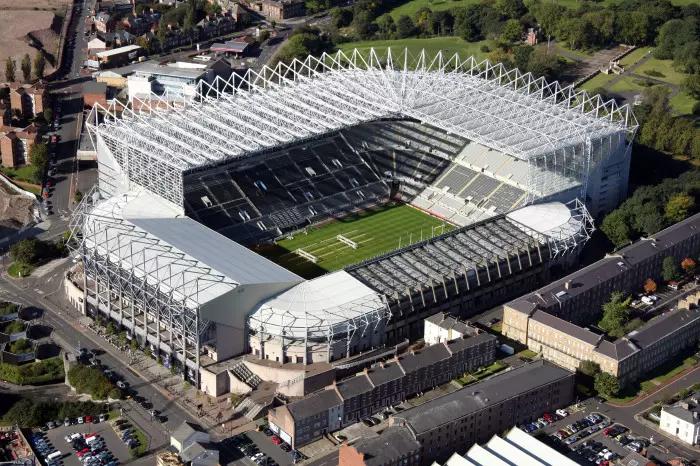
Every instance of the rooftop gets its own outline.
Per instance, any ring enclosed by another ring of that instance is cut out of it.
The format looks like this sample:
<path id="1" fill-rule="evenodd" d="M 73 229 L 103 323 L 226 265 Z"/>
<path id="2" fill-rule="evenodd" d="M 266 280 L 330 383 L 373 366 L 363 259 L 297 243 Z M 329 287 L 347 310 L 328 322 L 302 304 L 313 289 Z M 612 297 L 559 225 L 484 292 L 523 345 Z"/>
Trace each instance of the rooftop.
<path id="1" fill-rule="evenodd" d="M 474 58 L 442 57 L 418 63 L 418 68 L 379 68 L 375 63 L 412 63 L 417 60 L 407 50 L 388 56 L 377 56 L 368 62 L 358 54 L 340 52 L 318 58 L 310 57 L 290 68 L 308 70 L 296 78 L 280 81 L 275 70 L 248 71 L 243 80 L 252 92 L 238 92 L 234 95 L 216 93 L 215 86 L 203 93 L 202 102 L 181 108 L 155 109 L 146 116 L 119 121 L 108 119 L 98 127 L 104 138 L 121 140 L 136 132 L 155 143 L 153 148 L 144 146 L 141 150 L 152 152 L 151 156 L 181 170 L 202 166 L 329 133 L 338 129 L 398 114 L 423 121 L 523 160 L 544 155 L 594 138 L 607 136 L 620 131 L 635 131 L 637 123 L 629 109 L 568 88 L 486 62 L 478 62 Z M 461 72 L 444 73 L 444 67 L 458 62 Z M 196 122 L 212 129 L 203 132 Z M 459 93 L 449 93 L 449 89 L 462 89 Z M 527 86 L 516 87 L 523 82 L 529 82 Z M 239 91 L 244 89 L 234 82 Z"/>
<path id="2" fill-rule="evenodd" d="M 445 313 L 441 312 L 433 315 L 425 319 L 425 321 L 436 325 L 445 330 L 454 330 L 464 335 L 470 334 L 476 332 L 476 328 L 472 327 L 467 323 Z"/>
<path id="3" fill-rule="evenodd" d="M 109 50 L 99 52 L 95 53 L 98 58 L 106 58 L 112 56 L 130 52 L 135 51 L 141 49 L 140 45 L 131 44 L 133 45 L 128 45 L 121 47 Z"/>
<path id="4" fill-rule="evenodd" d="M 421 405 L 407 410 L 394 416 L 395 420 L 399 423 L 404 422 L 417 434 L 431 430 L 441 425 L 446 424 L 488 407 L 496 405 L 508 399 L 555 381 L 573 376 L 571 372 L 543 360 L 539 360 L 511 370 L 483 381 L 429 401 Z"/>
<path id="5" fill-rule="evenodd" d="M 670 406 L 664 406 L 662 410 L 687 423 L 694 424 L 700 423 L 700 405 L 682 402 L 680 402 Z"/>
<path id="6" fill-rule="evenodd" d="M 395 460 L 420 449 L 420 445 L 406 428 L 399 427 L 390 427 L 383 431 L 380 436 L 361 440 L 352 445 L 358 452 L 364 454 L 364 464 L 367 466 L 376 466 L 390 464 L 394 464 Z"/>
<path id="7" fill-rule="evenodd" d="M 661 250 L 669 248 L 681 241 L 697 233 L 700 223 L 700 214 L 696 214 L 681 222 L 675 224 L 647 238 L 642 239 L 609 255 L 596 262 L 533 292 L 511 301 L 508 306 L 525 313 L 531 314 L 536 308 L 545 309 L 554 309 L 559 302 L 576 296 L 598 285 L 617 276 L 625 270 L 638 264 L 656 254 Z"/>

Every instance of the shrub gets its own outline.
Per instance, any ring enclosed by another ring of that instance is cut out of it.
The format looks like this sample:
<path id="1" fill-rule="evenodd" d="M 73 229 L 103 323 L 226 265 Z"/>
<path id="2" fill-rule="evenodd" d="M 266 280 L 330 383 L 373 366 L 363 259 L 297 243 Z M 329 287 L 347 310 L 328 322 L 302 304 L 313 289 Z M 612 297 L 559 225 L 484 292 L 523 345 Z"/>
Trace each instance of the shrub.
<path id="1" fill-rule="evenodd" d="M 11 343 L 7 348 L 8 351 L 12 353 L 17 354 L 29 353 L 33 350 L 33 346 L 31 342 L 25 338 L 21 338 Z"/>
<path id="2" fill-rule="evenodd" d="M 14 303 L 8 302 L 1 302 L 0 305 L 0 316 L 4 316 L 12 314 L 19 311 L 19 305 Z"/>
<path id="3" fill-rule="evenodd" d="M 9 335 L 16 333 L 21 332 L 25 330 L 25 325 L 22 321 L 18 320 L 13 320 L 2 327 L 2 332 Z"/>
<path id="4" fill-rule="evenodd" d="M 104 400 L 110 395 L 111 391 L 115 388 L 108 378 L 97 368 L 80 365 L 76 365 L 68 371 L 68 381 L 74 387 L 78 393 L 83 393 L 91 395 L 95 399 Z"/>
<path id="5" fill-rule="evenodd" d="M 0 363 L 0 378 L 8 382 L 20 385 L 27 384 L 36 385 L 64 380 L 64 367 L 63 362 L 60 357 L 53 357 L 45 360 L 19 366 L 5 363 Z"/>

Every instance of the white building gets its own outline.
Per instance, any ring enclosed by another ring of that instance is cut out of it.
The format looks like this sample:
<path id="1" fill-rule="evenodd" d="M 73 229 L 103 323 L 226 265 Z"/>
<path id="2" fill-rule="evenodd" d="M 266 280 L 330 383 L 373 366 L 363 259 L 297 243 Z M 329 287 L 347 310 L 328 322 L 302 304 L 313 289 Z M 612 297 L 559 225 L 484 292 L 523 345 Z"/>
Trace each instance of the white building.
<path id="1" fill-rule="evenodd" d="M 484 445 L 474 444 L 465 455 L 454 454 L 443 466 L 474 466 L 478 465 L 501 466 L 517 465 L 522 466 L 543 466 L 547 465 L 568 466 L 579 466 L 579 463 L 572 460 L 514 426 L 503 438 L 495 435 Z M 435 462 L 432 466 L 438 466 Z"/>
<path id="2" fill-rule="evenodd" d="M 663 407 L 661 412 L 660 425 L 662 431 L 666 432 L 686 443 L 693 445 L 697 444 L 700 433 L 700 408 L 698 405 L 686 402 L 681 402 L 674 405 Z"/>
<path id="3" fill-rule="evenodd" d="M 475 329 L 468 324 L 456 318 L 442 312 L 432 315 L 424 320 L 424 340 L 426 345 L 433 345 L 461 338 L 468 334 L 474 333 Z"/>
<path id="4" fill-rule="evenodd" d="M 133 74 L 127 78 L 129 101 L 133 102 L 134 98 L 149 99 L 152 94 L 156 94 L 168 100 L 183 100 L 190 101 L 196 96 L 199 83 L 202 81 L 211 85 L 217 77 L 228 78 L 232 72 L 230 67 L 224 60 L 215 60 L 202 63 L 179 61 L 165 64 L 143 63 L 135 67 Z"/>

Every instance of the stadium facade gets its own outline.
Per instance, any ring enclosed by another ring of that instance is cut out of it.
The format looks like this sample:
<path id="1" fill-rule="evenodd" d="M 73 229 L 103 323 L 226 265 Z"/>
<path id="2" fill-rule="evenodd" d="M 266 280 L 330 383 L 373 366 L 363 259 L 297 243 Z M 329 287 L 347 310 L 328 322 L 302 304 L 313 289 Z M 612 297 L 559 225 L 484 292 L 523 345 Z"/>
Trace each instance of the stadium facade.
<path id="1" fill-rule="evenodd" d="M 313 57 L 202 86 L 195 101 L 178 102 L 155 95 L 119 112 L 115 106 L 93 110 L 88 126 L 99 156 L 99 186 L 83 200 L 72 220 L 74 254 L 81 262 L 85 312 L 108 315 L 171 364 L 189 369 L 182 372 L 199 385 L 199 368 L 246 353 L 271 362 L 304 364 L 342 360 L 362 351 L 420 336 L 423 318 L 439 310 L 468 315 L 535 287 L 552 265 L 567 261 L 592 232 L 592 218 L 610 210 L 625 197 L 635 119 L 628 107 L 495 64 L 457 57 L 393 54 L 389 51 L 383 56 L 353 52 Z M 308 281 L 244 247 L 263 244 L 307 227 L 392 201 L 402 201 L 455 225 L 456 229 Z"/>

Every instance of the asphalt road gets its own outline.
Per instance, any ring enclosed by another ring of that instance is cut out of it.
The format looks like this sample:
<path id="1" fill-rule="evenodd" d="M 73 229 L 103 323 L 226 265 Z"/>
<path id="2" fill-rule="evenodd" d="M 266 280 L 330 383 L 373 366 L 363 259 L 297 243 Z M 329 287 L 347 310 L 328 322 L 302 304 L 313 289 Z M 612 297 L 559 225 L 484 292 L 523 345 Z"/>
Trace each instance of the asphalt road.
<path id="1" fill-rule="evenodd" d="M 80 316 L 77 312 L 64 306 L 62 300 L 62 278 L 68 263 L 67 263 L 41 278 L 30 277 L 19 282 L 5 277 L 0 278 L 0 286 L 6 298 L 10 298 L 28 306 L 32 306 L 45 311 L 40 320 L 54 329 L 56 342 L 65 342 L 66 349 L 75 351 L 78 347 L 86 347 L 92 349 L 100 349 L 105 352 L 98 356 L 102 363 L 122 376 L 138 393 L 152 403 L 154 408 L 166 416 L 169 420 L 164 424 L 151 421 L 151 417 L 146 410 L 133 401 L 121 402 L 128 416 L 152 438 L 151 449 L 156 450 L 167 445 L 169 441 L 169 434 L 185 420 L 197 421 L 172 401 L 168 399 L 155 387 L 155 383 L 142 378 L 130 368 L 127 359 L 111 345 L 90 331 L 79 325 L 78 320 Z"/>

